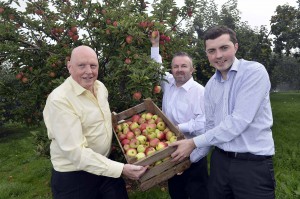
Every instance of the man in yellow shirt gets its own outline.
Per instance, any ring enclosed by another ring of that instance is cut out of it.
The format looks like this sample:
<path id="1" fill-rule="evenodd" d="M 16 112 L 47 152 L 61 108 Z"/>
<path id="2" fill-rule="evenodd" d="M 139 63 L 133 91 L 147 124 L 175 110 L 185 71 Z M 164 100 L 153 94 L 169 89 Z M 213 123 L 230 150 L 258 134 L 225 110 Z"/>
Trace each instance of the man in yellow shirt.
<path id="1" fill-rule="evenodd" d="M 94 50 L 87 46 L 79 46 L 72 51 L 71 58 L 67 65 L 70 75 L 66 80 L 49 95 L 43 113 L 49 139 L 51 139 L 50 151 L 53 168 L 51 184 L 54 199 L 84 199 L 101 198 L 114 199 L 128 198 L 124 180 L 120 177 L 122 174 L 131 179 L 137 180 L 146 171 L 147 167 L 121 163 L 109 159 L 112 139 L 112 132 L 111 113 L 108 101 L 108 92 L 103 83 L 97 80 L 99 67 L 97 56 Z"/>

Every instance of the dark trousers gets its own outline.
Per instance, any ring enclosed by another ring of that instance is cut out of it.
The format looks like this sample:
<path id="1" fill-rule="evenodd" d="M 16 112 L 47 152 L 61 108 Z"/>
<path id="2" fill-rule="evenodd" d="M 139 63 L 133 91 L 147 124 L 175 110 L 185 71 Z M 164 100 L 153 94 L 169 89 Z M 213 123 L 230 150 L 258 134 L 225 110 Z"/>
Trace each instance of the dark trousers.
<path id="1" fill-rule="evenodd" d="M 210 199 L 275 199 L 275 182 L 272 158 L 269 157 L 265 158 L 258 156 L 250 155 L 251 158 L 247 158 L 247 154 L 241 154 L 241 159 L 230 154 L 225 153 L 220 150 L 215 149 L 212 154 L 211 158 L 210 169 L 210 177 L 208 186 Z"/>
<path id="2" fill-rule="evenodd" d="M 208 180 L 207 159 L 205 156 L 204 158 L 199 161 L 196 163 L 192 163 L 191 166 L 180 175 L 176 175 L 170 179 L 168 181 L 168 185 L 169 193 L 172 199 L 207 199 L 208 197 L 208 193 L 207 186 Z"/>
<path id="3" fill-rule="evenodd" d="M 124 180 L 121 178 L 113 178 L 102 176 L 98 176 L 84 171 L 64 172 L 58 172 L 53 169 L 52 174 L 51 183 L 52 193 L 54 199 L 128 199 L 127 191 Z"/>

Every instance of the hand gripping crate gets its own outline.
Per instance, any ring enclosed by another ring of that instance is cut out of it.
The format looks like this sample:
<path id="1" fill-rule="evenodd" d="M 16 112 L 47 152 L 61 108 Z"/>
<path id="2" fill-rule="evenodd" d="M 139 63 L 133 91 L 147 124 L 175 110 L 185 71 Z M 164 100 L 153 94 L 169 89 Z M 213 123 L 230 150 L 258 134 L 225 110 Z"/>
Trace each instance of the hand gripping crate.
<path id="1" fill-rule="evenodd" d="M 129 157 L 126 155 L 121 143 L 118 138 L 117 134 L 114 129 L 113 131 L 116 137 L 119 145 L 126 159 L 127 163 L 144 166 L 153 164 L 156 162 L 165 158 L 167 159 L 160 164 L 149 168 L 144 175 L 140 178 L 138 182 L 140 190 L 144 191 L 150 188 L 159 183 L 169 179 L 178 173 L 182 172 L 188 168 L 191 164 L 189 158 L 186 158 L 180 162 L 172 162 L 170 157 L 169 160 L 168 158 L 177 148 L 169 146 L 146 157 L 137 161 L 137 159 Z M 145 112 L 149 112 L 157 115 L 162 118 L 168 128 L 177 136 L 177 140 L 185 139 L 183 135 L 165 115 L 153 102 L 151 99 L 145 99 L 144 102 L 131 108 L 119 113 L 112 113 L 112 120 L 113 126 L 115 126 L 129 120 L 133 115 L 138 114 Z"/>

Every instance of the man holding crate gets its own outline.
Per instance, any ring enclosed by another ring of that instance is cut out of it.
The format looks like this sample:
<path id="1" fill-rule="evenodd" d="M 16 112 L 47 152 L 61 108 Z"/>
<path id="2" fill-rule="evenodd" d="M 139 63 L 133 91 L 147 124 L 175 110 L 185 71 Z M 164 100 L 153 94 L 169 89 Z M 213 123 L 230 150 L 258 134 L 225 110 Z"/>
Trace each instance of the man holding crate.
<path id="1" fill-rule="evenodd" d="M 187 53 L 180 52 L 175 54 L 172 60 L 171 68 L 172 74 L 168 73 L 167 72 L 164 78 L 168 81 L 161 81 L 161 85 L 163 92 L 162 110 L 174 125 L 183 133 L 186 138 L 192 138 L 203 133 L 204 133 L 205 122 L 204 105 L 204 87 L 198 83 L 193 79 L 192 74 L 194 71 L 192 59 Z M 204 199 L 208 198 L 207 184 L 208 180 L 207 163 L 206 156 L 210 148 L 203 148 L 194 152 L 190 158 L 192 162 L 191 166 L 181 174 L 175 176 L 168 180 L 168 185 L 169 193 L 172 199 Z M 157 30 L 154 36 L 150 36 L 150 40 L 152 44 L 151 53 L 151 58 L 157 62 L 162 64 L 162 59 L 159 53 L 159 42 L 160 36 Z"/>
<path id="2" fill-rule="evenodd" d="M 94 199 L 98 198 L 107 199 L 127 199 L 128 197 L 124 181 L 120 175 L 124 175 L 131 179 L 137 180 L 147 169 L 147 167 L 121 163 L 109 159 L 111 149 L 112 135 L 112 131 L 111 112 L 109 107 L 107 90 L 103 83 L 97 80 L 99 67 L 97 55 L 94 50 L 87 46 L 80 46 L 72 50 L 71 58 L 67 65 L 70 75 L 61 85 L 52 91 L 47 100 L 43 113 L 49 139 L 51 139 L 51 144 L 50 148 L 51 160 L 53 166 L 51 184 L 53 198 L 58 199 Z"/>

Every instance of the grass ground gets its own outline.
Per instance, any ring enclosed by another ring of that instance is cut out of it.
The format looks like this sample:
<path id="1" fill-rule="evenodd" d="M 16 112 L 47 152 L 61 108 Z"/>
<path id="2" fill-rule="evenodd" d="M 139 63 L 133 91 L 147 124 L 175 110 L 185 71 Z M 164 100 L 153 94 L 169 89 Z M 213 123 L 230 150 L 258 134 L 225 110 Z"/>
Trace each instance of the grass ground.
<path id="1" fill-rule="evenodd" d="M 36 155 L 34 142 L 29 128 L 23 127 L 17 125 L 13 125 L 0 128 L 0 199 L 5 199 L 16 198 L 27 199 L 40 198 L 44 199 L 51 198 L 50 181 L 51 162 L 45 157 L 40 157 Z M 299 181 L 300 177 L 300 133 L 298 132 L 300 128 L 300 92 L 295 93 L 272 93 L 271 98 L 274 121 L 273 132 L 275 143 L 276 153 L 274 159 L 275 174 L 277 183 L 276 194 L 276 199 L 296 199 L 300 198 L 300 185 Z M 168 199 L 169 197 L 165 186 L 159 185 L 147 191 L 143 192 L 135 191 L 130 191 L 130 199 Z"/>

